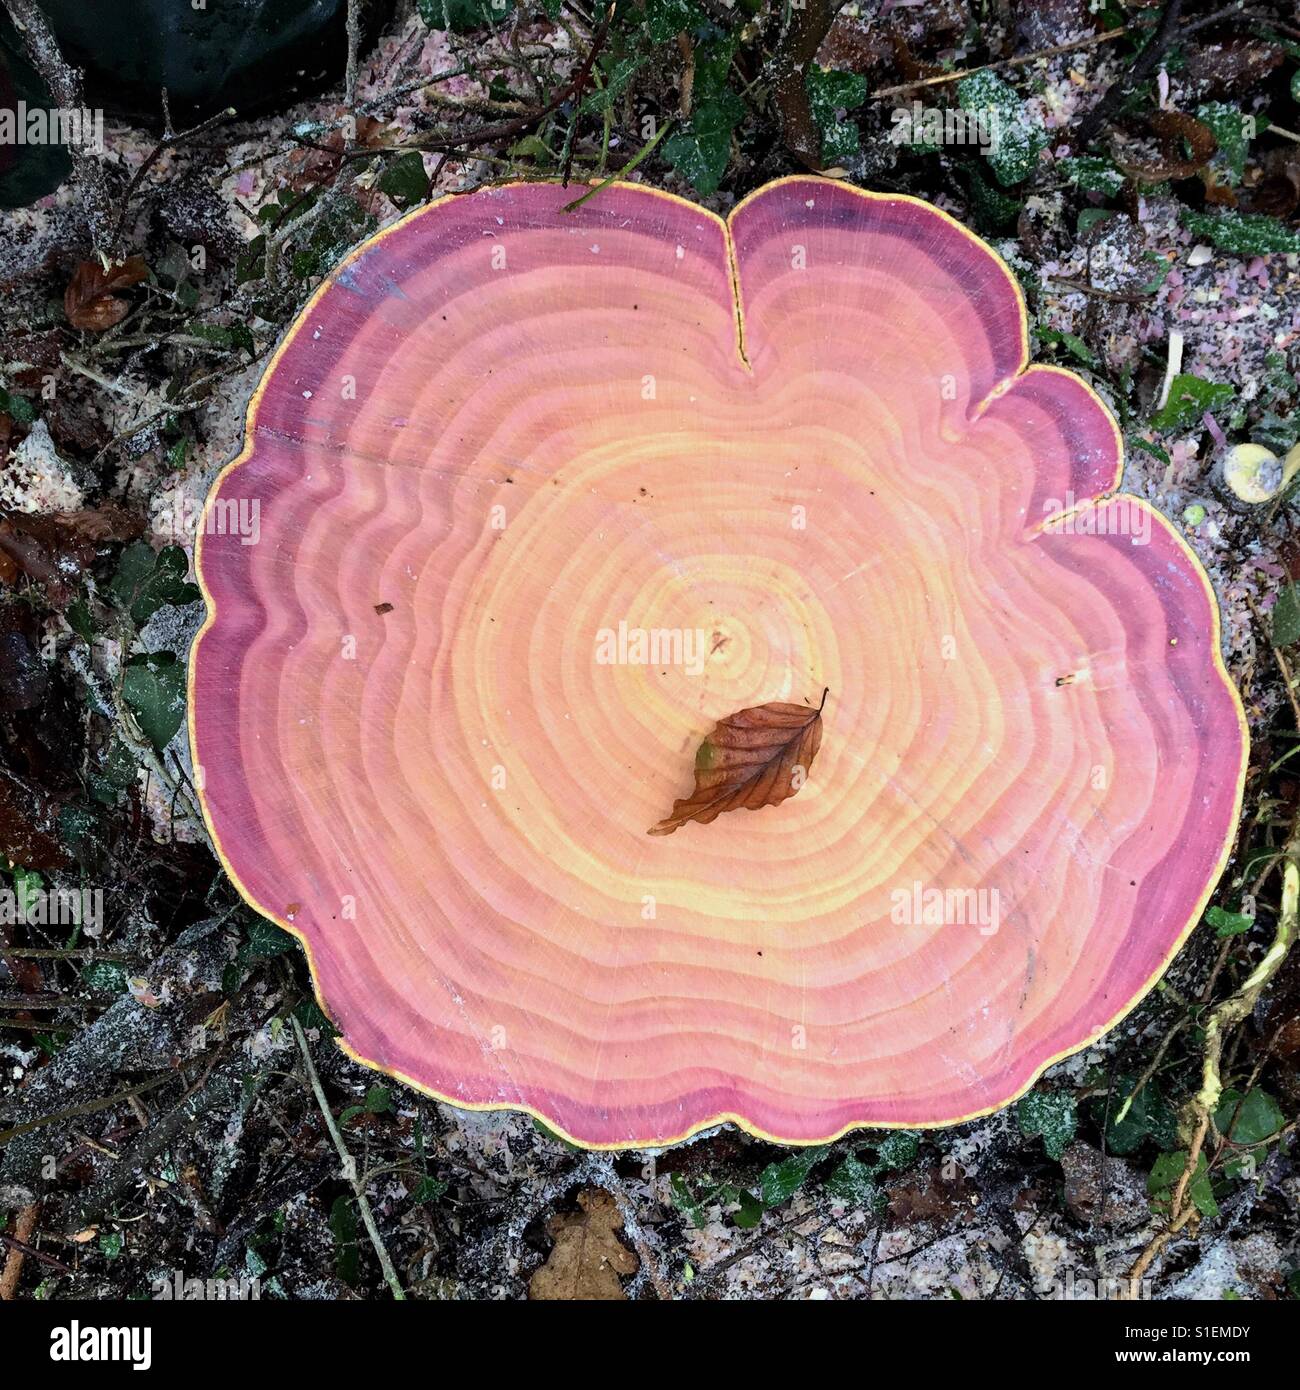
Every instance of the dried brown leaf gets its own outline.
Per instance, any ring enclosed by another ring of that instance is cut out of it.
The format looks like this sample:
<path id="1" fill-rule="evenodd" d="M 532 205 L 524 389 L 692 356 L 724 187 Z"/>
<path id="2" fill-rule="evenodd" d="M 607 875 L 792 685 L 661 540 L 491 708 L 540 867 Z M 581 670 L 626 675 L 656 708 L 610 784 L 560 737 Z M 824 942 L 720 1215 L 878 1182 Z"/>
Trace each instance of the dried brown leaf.
<path id="1" fill-rule="evenodd" d="M 549 1301 L 620 1301 L 626 1298 L 619 1277 L 637 1273 L 639 1260 L 616 1236 L 624 1224 L 614 1197 L 600 1188 L 584 1190 L 578 1197 L 579 1212 L 553 1216 L 546 1225 L 555 1245 L 545 1264 L 533 1274 L 529 1287 L 529 1299 Z"/>
<path id="2" fill-rule="evenodd" d="M 127 301 L 116 296 L 115 292 L 137 284 L 147 278 L 148 270 L 143 256 L 135 255 L 106 269 L 98 260 L 89 260 L 79 263 L 65 292 L 64 303 L 65 315 L 75 328 L 93 332 L 103 332 L 125 318 L 130 306 Z"/>
<path id="3" fill-rule="evenodd" d="M 1129 176 L 1152 182 L 1191 177 L 1202 169 L 1218 148 L 1216 137 L 1207 125 L 1190 114 L 1174 110 L 1158 110 L 1150 116 L 1149 123 L 1158 138 L 1162 157 L 1158 162 L 1116 160 L 1117 165 Z"/>
<path id="4" fill-rule="evenodd" d="M 83 572 L 107 544 L 134 539 L 144 530 L 144 518 L 111 501 L 96 508 L 73 512 L 37 514 L 0 510 L 0 581 L 20 572 L 47 586 L 54 601 L 70 597 Z"/>
<path id="5" fill-rule="evenodd" d="M 647 831 L 652 835 L 667 835 L 691 820 L 707 825 L 724 812 L 740 809 L 754 810 L 778 804 L 796 793 L 803 784 L 820 745 L 826 691 L 818 708 L 775 702 L 740 710 L 718 722 L 698 748 L 695 765 L 695 789 L 689 797 L 677 800 L 670 815 Z"/>

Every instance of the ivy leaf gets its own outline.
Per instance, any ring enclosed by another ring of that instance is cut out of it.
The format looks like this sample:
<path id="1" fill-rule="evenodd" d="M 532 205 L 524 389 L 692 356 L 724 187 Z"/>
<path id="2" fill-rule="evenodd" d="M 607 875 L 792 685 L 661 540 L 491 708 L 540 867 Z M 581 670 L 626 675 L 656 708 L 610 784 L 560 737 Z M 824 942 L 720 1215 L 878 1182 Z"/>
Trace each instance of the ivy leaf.
<path id="1" fill-rule="evenodd" d="M 1109 158 L 1086 155 L 1059 159 L 1054 167 L 1082 192 L 1114 196 L 1122 189 L 1126 177 Z"/>
<path id="2" fill-rule="evenodd" d="M 132 658 L 123 672 L 122 697 L 133 713 L 142 731 L 159 751 L 165 748 L 181 726 L 185 709 L 185 668 L 170 651 L 140 655 Z"/>
<path id="3" fill-rule="evenodd" d="M 973 160 L 967 162 L 965 169 L 972 209 L 976 220 L 981 229 L 990 234 L 996 234 L 1016 220 L 1022 210 L 1021 201 L 1004 193 L 992 182 L 985 177 L 977 163 Z M 1088 211 L 1102 211 L 1097 208 Z"/>
<path id="4" fill-rule="evenodd" d="M 1222 161 L 1225 168 L 1225 182 L 1230 185 L 1238 184 L 1243 176 L 1249 141 L 1247 134 L 1247 121 L 1238 107 L 1218 101 L 1200 104 L 1195 111 L 1195 118 L 1208 127 L 1214 136 L 1218 147 L 1215 163 Z"/>
<path id="5" fill-rule="evenodd" d="M 812 115 L 821 135 L 821 153 L 823 162 L 828 166 L 841 163 L 860 151 L 860 131 L 854 122 L 840 119 L 839 112 L 853 110 L 865 101 L 867 94 L 867 79 L 860 74 L 823 68 L 812 62 L 807 72 L 806 81 Z"/>
<path id="6" fill-rule="evenodd" d="M 423 200 L 429 193 L 429 180 L 425 170 L 423 158 L 420 153 L 413 151 L 401 156 L 386 169 L 378 181 L 379 188 L 400 209 L 404 209 Z"/>
<path id="7" fill-rule="evenodd" d="M 110 591 L 117 606 L 129 612 L 136 626 L 143 626 L 158 609 L 169 604 L 184 604 L 196 601 L 201 597 L 200 589 L 185 580 L 189 565 L 184 550 L 177 546 L 169 546 L 156 553 L 147 542 L 140 541 L 127 546 L 120 557 L 117 571 L 110 584 Z"/>
<path id="8" fill-rule="evenodd" d="M 668 164 L 689 181 L 698 193 L 707 195 L 715 192 L 727 167 L 732 133 L 744 115 L 743 102 L 729 89 L 725 88 L 714 97 L 697 106 L 687 127 L 676 132 L 663 143 L 663 155 Z"/>
<path id="9" fill-rule="evenodd" d="M 920 1134 L 914 1131 L 900 1130 L 890 1132 L 876 1145 L 877 1161 L 877 1168 L 882 1171 L 906 1168 L 916 1159 L 920 1145 Z"/>
<path id="10" fill-rule="evenodd" d="M 982 113 L 989 123 L 991 139 L 987 157 L 997 181 L 1005 188 L 1021 182 L 1036 168 L 1040 151 L 1047 145 L 1047 136 L 1041 125 L 1032 119 L 1014 89 L 994 73 L 986 71 L 964 78 L 957 86 L 957 99 L 963 109 L 974 114 Z"/>
<path id="11" fill-rule="evenodd" d="M 775 702 L 741 710 L 721 720 L 701 743 L 695 759 L 695 789 L 690 796 L 676 801 L 670 815 L 648 830 L 650 835 L 666 835 L 692 820 L 706 825 L 725 812 L 743 808 L 753 810 L 775 805 L 794 795 L 805 781 L 822 739 L 822 705 L 814 707 Z"/>
<path id="12" fill-rule="evenodd" d="M 1188 1156 L 1187 1151 L 1175 1151 L 1160 1154 L 1153 1165 L 1148 1181 L 1148 1192 L 1159 1206 L 1167 1210 L 1172 1200 L 1172 1194 L 1185 1169 Z M 1217 1216 L 1219 1209 L 1210 1182 L 1205 1154 L 1201 1153 L 1187 1191 L 1194 1204 L 1204 1216 Z"/>
<path id="13" fill-rule="evenodd" d="M 731 1214 L 731 1220 L 739 1229 L 752 1229 L 758 1226 L 766 1209 L 762 1201 L 746 1190 L 738 1193 L 738 1209 Z"/>
<path id="14" fill-rule="evenodd" d="M 357 1212 L 352 1198 L 344 1196 L 338 1196 L 331 1207 L 328 1223 L 335 1242 L 335 1273 L 342 1282 L 351 1286 L 357 1283 L 360 1271 L 357 1243 Z"/>
<path id="15" fill-rule="evenodd" d="M 670 1191 L 674 1207 L 683 1213 L 695 1229 L 701 1229 L 708 1223 L 708 1216 L 705 1204 L 696 1199 L 685 1179 L 678 1172 L 670 1175 Z"/>
<path id="16" fill-rule="evenodd" d="M 1245 1094 L 1233 1089 L 1225 1091 L 1214 1117 L 1215 1126 L 1223 1136 L 1234 1143 L 1251 1146 L 1266 1142 L 1286 1124 L 1286 1118 L 1274 1098 L 1261 1088 L 1255 1087 Z"/>
<path id="17" fill-rule="evenodd" d="M 1206 412 L 1212 412 L 1226 406 L 1236 394 L 1231 385 L 1212 383 L 1190 374 L 1178 374 L 1173 379 L 1167 401 L 1152 419 L 1152 425 L 1158 430 L 1178 430 L 1199 421 Z"/>
<path id="18" fill-rule="evenodd" d="M 513 8 L 513 0 L 417 0 L 417 10 L 427 26 L 434 29 L 462 33 L 500 23 Z"/>
<path id="19" fill-rule="evenodd" d="M 1134 1153 L 1148 1137 L 1163 1147 L 1175 1142 L 1177 1129 L 1176 1116 L 1161 1092 L 1158 1081 L 1151 1080 L 1137 1093 L 1121 1121 L 1117 1117 L 1127 1098 L 1132 1094 L 1137 1081 L 1137 1076 L 1127 1075 L 1116 1079 L 1109 1096 L 1098 1096 L 1091 1107 L 1097 1122 L 1102 1123 L 1104 1117 L 1106 1151 L 1119 1157 Z"/>
<path id="20" fill-rule="evenodd" d="M 1074 1097 L 1063 1090 L 1036 1090 L 1021 1098 L 1017 1107 L 1017 1117 L 1022 1134 L 1028 1138 L 1042 1136 L 1045 1151 L 1050 1158 L 1058 1161 L 1078 1128 Z"/>
<path id="21" fill-rule="evenodd" d="M 582 102 L 581 109 L 584 114 L 600 113 L 611 109 L 623 93 L 634 75 L 648 60 L 648 55 L 642 54 L 600 64 L 603 86 L 589 92 Z"/>
<path id="22" fill-rule="evenodd" d="M 12 394 L 0 386 L 0 414 L 7 414 L 16 422 L 23 425 L 30 425 L 35 421 L 36 411 L 30 399 L 21 395 Z"/>
<path id="23" fill-rule="evenodd" d="M 296 944 L 295 939 L 282 929 L 264 918 L 258 917 L 252 920 L 249 926 L 242 952 L 248 959 L 271 959 L 292 949 Z"/>
<path id="24" fill-rule="evenodd" d="M 1254 926 L 1254 919 L 1244 914 L 1227 911 L 1218 907 L 1211 907 L 1206 910 L 1204 921 L 1214 929 L 1217 937 L 1224 938 L 1249 931 Z"/>
<path id="25" fill-rule="evenodd" d="M 826 1185 L 828 1192 L 837 1200 L 848 1206 L 877 1211 L 884 1207 L 886 1199 L 876 1180 L 878 1169 L 865 1163 L 853 1155 L 849 1155 L 830 1177 Z"/>
<path id="26" fill-rule="evenodd" d="M 655 43 L 667 43 L 680 33 L 697 31 L 709 22 L 707 13 L 692 0 L 646 0 L 642 20 L 648 37 Z"/>
<path id="27" fill-rule="evenodd" d="M 1180 216 L 1181 223 L 1196 236 L 1218 248 L 1243 257 L 1274 253 L 1300 253 L 1300 233 L 1263 214 L 1244 214 L 1233 210 L 1210 214 L 1184 209 Z"/>
<path id="28" fill-rule="evenodd" d="M 1279 648 L 1292 646 L 1300 639 L 1300 585 L 1291 582 L 1281 591 L 1272 611 L 1272 643 Z"/>
<path id="29" fill-rule="evenodd" d="M 419 1203 L 435 1202 L 449 1190 L 449 1186 L 447 1182 L 425 1174 L 421 1179 L 411 1196 L 413 1201 Z"/>
<path id="30" fill-rule="evenodd" d="M 1039 338 L 1045 343 L 1063 346 L 1075 359 L 1090 367 L 1095 368 L 1099 365 L 1099 358 L 1076 334 L 1044 327 L 1037 329 Z"/>
<path id="31" fill-rule="evenodd" d="M 803 1184 L 814 1167 L 827 1151 L 826 1146 L 815 1146 L 797 1152 L 785 1159 L 767 1166 L 760 1177 L 760 1195 L 764 1206 L 768 1208 L 778 1206 L 789 1200 Z"/>

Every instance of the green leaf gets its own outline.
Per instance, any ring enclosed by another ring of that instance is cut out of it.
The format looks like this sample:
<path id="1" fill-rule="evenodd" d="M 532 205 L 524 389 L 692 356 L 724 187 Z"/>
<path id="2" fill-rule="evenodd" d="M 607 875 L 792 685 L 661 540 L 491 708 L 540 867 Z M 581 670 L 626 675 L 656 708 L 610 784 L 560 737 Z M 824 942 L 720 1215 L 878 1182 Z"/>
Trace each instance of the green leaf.
<path id="1" fill-rule="evenodd" d="M 765 1207 L 773 1207 L 783 1204 L 801 1187 L 816 1164 L 827 1152 L 826 1146 L 815 1146 L 797 1152 L 785 1159 L 767 1166 L 760 1177 L 760 1194 Z"/>
<path id="2" fill-rule="evenodd" d="M 1232 186 L 1239 183 L 1244 171 L 1249 142 L 1247 132 L 1249 125 L 1239 108 L 1225 103 L 1216 101 L 1202 104 L 1196 108 L 1195 116 L 1212 131 L 1218 144 L 1218 150 L 1212 161 L 1215 165 L 1222 164 L 1225 172 L 1225 182 Z"/>
<path id="3" fill-rule="evenodd" d="M 848 1155 L 827 1181 L 826 1187 L 831 1196 L 846 1206 L 878 1211 L 885 1205 L 885 1197 L 876 1180 L 878 1169 L 863 1162 L 853 1155 Z"/>
<path id="4" fill-rule="evenodd" d="M 417 0 L 417 9 L 424 22 L 433 29 L 463 33 L 499 23 L 513 10 L 513 0 Z"/>
<path id="5" fill-rule="evenodd" d="M 739 1209 L 731 1213 L 731 1220 L 739 1229 L 752 1229 L 758 1226 L 765 1210 L 763 1203 L 748 1190 L 739 1192 L 738 1199 Z"/>
<path id="6" fill-rule="evenodd" d="M 381 1085 L 376 1085 L 369 1088 L 365 1097 L 364 1106 L 366 1112 L 372 1114 L 380 1114 L 390 1112 L 392 1108 L 392 1094 L 390 1089 Z"/>
<path id="7" fill-rule="evenodd" d="M 1095 193 L 1111 196 L 1117 195 L 1125 183 L 1125 176 L 1109 158 L 1085 155 L 1058 160 L 1054 167 L 1082 192 Z"/>
<path id="8" fill-rule="evenodd" d="M 671 1173 L 670 1178 L 670 1192 L 674 1206 L 685 1215 L 693 1227 L 701 1230 L 707 1223 L 707 1212 L 704 1204 L 697 1200 L 685 1179 L 679 1173 Z"/>
<path id="9" fill-rule="evenodd" d="M 1158 1081 L 1151 1080 L 1137 1093 L 1122 1121 L 1116 1118 L 1128 1097 L 1132 1094 L 1138 1078 L 1132 1074 L 1116 1078 L 1109 1095 L 1098 1096 L 1091 1104 L 1092 1114 L 1099 1125 L 1104 1121 L 1106 1151 L 1117 1156 L 1125 1156 L 1133 1153 L 1149 1138 L 1162 1148 L 1175 1142 L 1177 1129 L 1176 1116 L 1161 1092 Z"/>
<path id="10" fill-rule="evenodd" d="M 580 1151 L 580 1147 L 562 1136 L 548 1126 L 539 1119 L 534 1118 L 534 1127 L 538 1133 L 572 1151 Z"/>
<path id="11" fill-rule="evenodd" d="M 648 54 L 639 54 L 600 64 L 603 86 L 588 93 L 580 108 L 584 114 L 597 114 L 610 110 L 626 89 L 632 78 L 650 58 Z"/>
<path id="12" fill-rule="evenodd" d="M 36 417 L 36 410 L 29 398 L 10 393 L 0 386 L 0 413 L 6 413 L 16 422 L 23 425 L 31 425 Z"/>
<path id="13" fill-rule="evenodd" d="M 1130 446 L 1148 454 L 1167 466 L 1171 463 L 1171 458 L 1168 452 L 1159 445 L 1147 440 L 1135 437 L 1129 440 Z"/>
<path id="14" fill-rule="evenodd" d="M 379 189 L 392 200 L 397 207 L 404 209 L 423 200 L 429 193 L 429 181 L 421 154 L 414 151 L 401 156 L 388 167 L 378 180 Z"/>
<path id="15" fill-rule="evenodd" d="M 1300 640 L 1300 585 L 1292 582 L 1283 588 L 1272 609 L 1272 643 L 1279 648 L 1292 646 Z"/>
<path id="16" fill-rule="evenodd" d="M 123 1236 L 117 1232 L 105 1232 L 100 1234 L 98 1241 L 98 1246 L 102 1254 L 109 1259 L 115 1259 L 119 1257 L 123 1248 Z"/>
<path id="17" fill-rule="evenodd" d="M 811 63 L 805 77 L 812 115 L 821 135 L 821 153 L 823 161 L 829 166 L 843 162 L 860 152 L 860 132 L 855 122 L 840 119 L 839 112 L 853 110 L 865 101 L 868 89 L 866 78 L 858 74 L 819 67 L 816 63 Z"/>
<path id="18" fill-rule="evenodd" d="M 962 108 L 970 113 L 983 113 L 991 125 L 991 140 L 987 158 L 997 180 L 1004 188 L 1022 182 L 1037 167 L 1039 154 L 1049 140 L 1039 122 L 1031 116 L 1013 88 L 994 73 L 985 71 L 964 78 L 957 86 L 957 99 Z"/>
<path id="19" fill-rule="evenodd" d="M 354 1200 L 347 1196 L 340 1196 L 335 1199 L 330 1211 L 329 1225 L 335 1241 L 335 1273 L 342 1282 L 351 1286 L 356 1284 L 359 1276 L 359 1260 L 357 1244 L 357 1215 Z"/>
<path id="20" fill-rule="evenodd" d="M 265 234 L 259 234 L 248 242 L 236 259 L 235 276 L 236 285 L 240 285 L 261 279 L 265 273 L 265 258 L 267 247 L 267 239 Z"/>
<path id="21" fill-rule="evenodd" d="M 128 991 L 126 969 L 120 963 L 107 961 L 91 961 L 82 972 L 82 981 L 85 986 L 95 992 L 107 995 L 119 995 Z"/>
<path id="22" fill-rule="evenodd" d="M 1235 391 L 1231 385 L 1211 383 L 1193 375 L 1180 373 L 1174 377 L 1166 403 L 1151 420 L 1152 427 L 1161 430 L 1179 430 L 1200 420 L 1205 413 L 1223 409 L 1234 397 Z"/>
<path id="23" fill-rule="evenodd" d="M 169 604 L 186 604 L 201 599 L 200 589 L 185 580 L 189 566 L 185 551 L 177 546 L 168 546 L 155 553 L 150 545 L 141 541 L 127 546 L 120 557 L 117 570 L 109 586 L 111 595 L 118 607 L 128 612 L 137 626 L 143 626 L 158 609 Z"/>
<path id="24" fill-rule="evenodd" d="M 642 20 L 648 37 L 655 43 L 665 43 L 672 40 L 678 33 L 698 31 L 709 23 L 708 14 L 692 0 L 645 0 Z"/>
<path id="25" fill-rule="evenodd" d="M 1039 338 L 1045 343 L 1063 346 L 1076 360 L 1095 369 L 1099 364 L 1099 359 L 1083 340 L 1071 333 L 1044 327 L 1037 329 Z"/>
<path id="26" fill-rule="evenodd" d="M 675 132 L 665 140 L 662 148 L 665 161 L 690 182 L 697 191 L 706 195 L 715 192 L 727 167 L 732 133 L 744 115 L 744 105 L 730 89 L 724 89 L 716 97 L 697 106 L 687 127 Z"/>
<path id="27" fill-rule="evenodd" d="M 327 1016 L 319 1006 L 315 999 L 304 999 L 293 1011 L 293 1015 L 304 1029 L 318 1029 L 327 1037 L 335 1037 L 340 1035 Z M 293 938 L 288 936 L 289 944 L 293 944 Z M 280 932 L 281 936 L 287 937 L 287 933 Z"/>
<path id="28" fill-rule="evenodd" d="M 1223 1136 L 1234 1143 L 1252 1146 L 1265 1142 L 1274 1136 L 1286 1124 L 1286 1117 L 1272 1096 L 1261 1088 L 1255 1087 L 1245 1094 L 1231 1089 L 1224 1093 L 1214 1117 L 1215 1126 Z"/>
<path id="29" fill-rule="evenodd" d="M 1226 211 L 1210 214 L 1184 209 L 1180 216 L 1181 223 L 1196 236 L 1206 240 L 1218 248 L 1240 256 L 1300 252 L 1300 233 L 1263 214 L 1246 214 L 1234 211 Z"/>
<path id="30" fill-rule="evenodd" d="M 1173 1191 L 1185 1170 L 1188 1153 L 1182 1150 L 1159 1154 L 1148 1178 L 1148 1192 L 1159 1206 L 1167 1210 L 1172 1200 Z M 1187 1191 L 1194 1204 L 1203 1215 L 1212 1217 L 1218 1215 L 1219 1208 L 1212 1189 L 1205 1153 L 1201 1153 Z"/>
<path id="31" fill-rule="evenodd" d="M 1076 233 L 1082 235 L 1096 225 L 1114 216 L 1113 210 L 1104 208 L 1088 207 L 1080 210 L 1076 220 Z"/>
<path id="32" fill-rule="evenodd" d="M 184 718 L 186 686 L 185 669 L 172 652 L 158 652 L 133 657 L 123 672 L 122 697 L 133 713 L 142 731 L 158 750 L 164 749 L 179 729 Z"/>
<path id="33" fill-rule="evenodd" d="M 447 1192 L 449 1186 L 446 1182 L 425 1174 L 411 1195 L 413 1201 L 421 1203 L 435 1202 Z"/>
<path id="34" fill-rule="evenodd" d="M 980 168 L 974 161 L 969 161 L 965 168 L 973 213 L 978 226 L 987 233 L 995 234 L 1005 229 L 1017 219 L 1022 209 L 1021 201 L 1004 193 L 984 176 Z"/>
<path id="35" fill-rule="evenodd" d="M 1028 1138 L 1042 1135 L 1046 1155 L 1055 1160 L 1060 1159 L 1066 1146 L 1073 1137 L 1078 1126 L 1074 1097 L 1067 1091 L 1037 1089 L 1022 1097 L 1017 1106 L 1017 1117 L 1022 1134 Z"/>
<path id="36" fill-rule="evenodd" d="M 920 1133 L 913 1131 L 899 1130 L 887 1133 L 885 1137 L 876 1144 L 877 1166 L 879 1170 L 896 1170 L 908 1167 L 915 1161 L 920 1148 Z"/>
<path id="37" fill-rule="evenodd" d="M 246 959 L 271 959 L 293 949 L 297 943 L 293 936 L 265 918 L 259 916 L 252 919 L 249 924 L 243 949 Z"/>
<path id="38" fill-rule="evenodd" d="M 1214 928 L 1217 937 L 1224 938 L 1249 931 L 1254 926 L 1254 918 L 1240 913 L 1230 912 L 1218 907 L 1209 907 L 1205 913 L 1205 922 Z"/>

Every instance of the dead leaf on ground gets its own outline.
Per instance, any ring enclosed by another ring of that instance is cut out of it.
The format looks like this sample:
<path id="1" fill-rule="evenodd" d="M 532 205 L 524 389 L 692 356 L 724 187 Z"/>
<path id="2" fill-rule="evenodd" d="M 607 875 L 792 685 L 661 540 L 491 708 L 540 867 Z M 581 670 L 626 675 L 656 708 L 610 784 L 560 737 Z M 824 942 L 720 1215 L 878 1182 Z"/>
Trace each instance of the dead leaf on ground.
<path id="1" fill-rule="evenodd" d="M 578 1195 L 579 1212 L 552 1216 L 546 1225 L 555 1245 L 545 1264 L 533 1274 L 529 1287 L 529 1299 L 552 1301 L 620 1301 L 626 1298 L 619 1277 L 635 1274 L 640 1266 L 637 1258 L 616 1236 L 624 1224 L 614 1197 L 601 1189 L 588 1189 Z"/>
<path id="2" fill-rule="evenodd" d="M 666 835 L 692 820 L 706 825 L 725 812 L 743 808 L 753 810 L 778 804 L 796 793 L 803 784 L 821 743 L 825 691 L 818 707 L 773 702 L 741 710 L 720 721 L 700 745 L 695 761 L 695 789 L 689 797 L 677 800 L 670 815 L 647 831 L 652 835 Z"/>
<path id="3" fill-rule="evenodd" d="M 1206 124 L 1190 114 L 1173 110 L 1160 110 L 1149 116 L 1149 123 L 1160 145 L 1161 159 L 1156 162 L 1116 158 L 1117 166 L 1130 176 L 1153 182 L 1191 177 L 1204 167 L 1217 150 L 1218 144 L 1213 132 Z"/>
<path id="4" fill-rule="evenodd" d="M 65 292 L 64 307 L 66 316 L 73 327 L 92 332 L 103 332 L 120 322 L 130 309 L 129 302 L 116 296 L 116 291 L 128 288 L 146 279 L 149 272 L 143 257 L 136 255 L 105 269 L 98 260 L 89 260 L 79 263 Z"/>
<path id="5" fill-rule="evenodd" d="M 48 588 L 50 598 L 56 602 L 70 595 L 83 572 L 107 544 L 135 539 L 145 530 L 143 518 L 116 503 L 106 503 L 97 508 L 71 512 L 36 514 L 0 510 L 0 579 L 11 583 L 20 571 Z"/>

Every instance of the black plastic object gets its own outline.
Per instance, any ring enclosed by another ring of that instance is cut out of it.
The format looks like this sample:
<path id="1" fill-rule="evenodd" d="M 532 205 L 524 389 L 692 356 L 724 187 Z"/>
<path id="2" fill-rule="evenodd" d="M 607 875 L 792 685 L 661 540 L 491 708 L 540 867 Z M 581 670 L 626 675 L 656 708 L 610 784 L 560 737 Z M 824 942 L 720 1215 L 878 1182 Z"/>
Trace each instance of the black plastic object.
<path id="1" fill-rule="evenodd" d="M 25 138 L 9 140 L 0 135 L 0 209 L 23 207 L 56 190 L 70 172 L 71 163 L 65 148 L 61 144 L 27 143 Z M 25 60 L 17 34 L 7 20 L 0 20 L 0 112 L 11 113 L 15 134 L 25 111 L 49 111 L 52 99 L 42 81 Z"/>
<path id="2" fill-rule="evenodd" d="M 37 0 L 66 57 L 86 70 L 88 100 L 112 111 L 158 120 L 161 88 L 167 89 L 173 112 L 209 114 L 221 105 L 232 104 L 241 111 L 287 104 L 324 82 L 341 78 L 346 62 L 346 0 Z M 386 5 L 367 6 L 369 24 Z"/>

